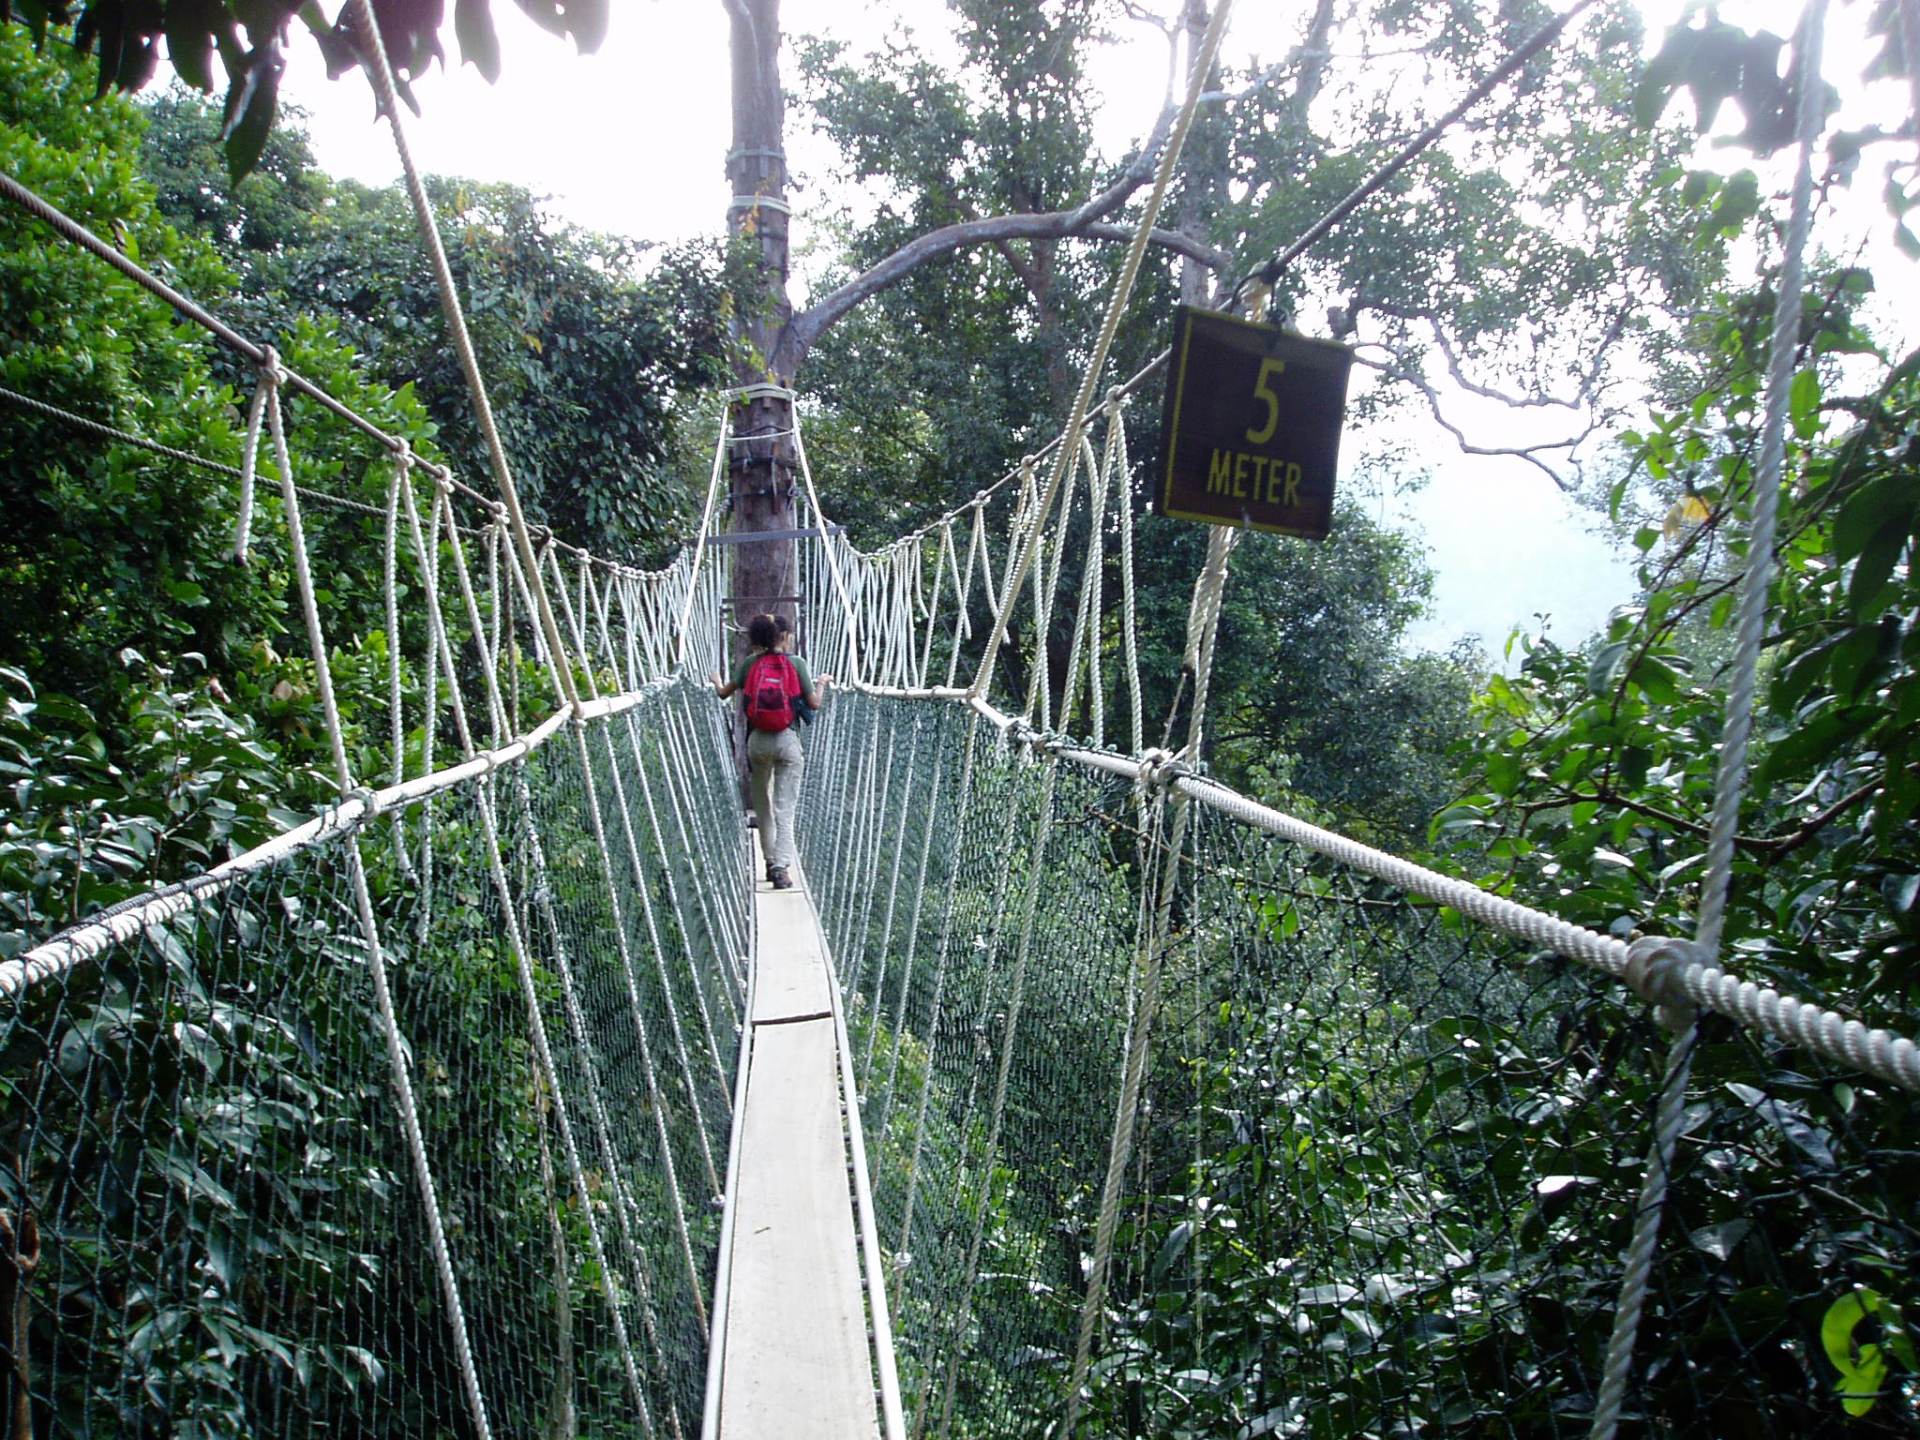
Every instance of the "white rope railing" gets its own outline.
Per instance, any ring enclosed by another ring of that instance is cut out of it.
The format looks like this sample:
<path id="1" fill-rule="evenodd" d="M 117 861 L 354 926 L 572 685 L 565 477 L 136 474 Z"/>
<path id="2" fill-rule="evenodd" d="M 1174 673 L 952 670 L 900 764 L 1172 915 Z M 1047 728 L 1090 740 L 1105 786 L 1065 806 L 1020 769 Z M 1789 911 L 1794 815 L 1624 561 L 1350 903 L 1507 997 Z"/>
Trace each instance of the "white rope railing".
<path id="1" fill-rule="evenodd" d="M 830 707 L 817 732 L 826 787 L 838 798 L 817 893 L 824 918 L 849 934 L 841 995 L 865 999 L 859 1087 L 875 1094 L 877 1153 L 907 1152 L 898 1243 L 889 1273 L 863 1200 L 862 1239 L 881 1311 L 911 1249 L 933 1114 L 926 1078 L 910 1108 L 900 1094 L 937 825 L 924 815 L 917 856 L 905 843 L 914 807 L 952 793 L 954 758 L 938 744 L 941 707 L 965 717 L 951 825 L 969 826 L 982 746 L 1026 752 L 1040 767 L 1040 802 L 1028 834 L 997 817 L 992 892 L 973 936 L 962 935 L 954 884 L 939 892 L 928 1023 L 936 1037 L 947 1020 L 955 946 L 1010 947 L 1011 969 L 997 998 L 969 994 L 975 1036 L 997 1035 L 991 1067 L 971 1076 L 957 1129 L 965 1137 L 968 1234 L 942 1360 L 918 1396 L 915 1429 L 953 1430 L 969 1317 L 987 1280 L 988 1225 L 1021 1027 L 1063 765 L 1134 785 L 1141 880 L 1107 1159 L 1066 1382 L 1062 1436 L 1079 1422 L 1143 1099 L 1192 810 L 1211 811 L 1631 985 L 1674 1017 L 1703 1009 L 1919 1093 L 1920 1050 L 1909 1040 L 1716 968 L 1764 607 L 1807 201 L 1820 3 L 1803 24 L 1801 158 L 1775 330 L 1756 513 L 1700 915 L 1692 947 L 1665 940 L 1632 946 L 1274 810 L 1196 773 L 1233 531 L 1214 531 L 1188 614 L 1184 659 L 1194 685 L 1186 741 L 1178 755 L 1147 749 L 1143 725 L 1132 500 L 1124 409 L 1154 365 L 1092 402 L 1142 242 L 1137 240 L 1063 435 L 960 506 L 877 552 L 861 552 L 827 525 L 798 425 L 792 430 L 812 525 L 799 556 L 817 649 L 864 696 L 920 702 L 906 720 L 853 732 Z M 679 1409 L 654 1403 L 669 1365 L 635 1183 L 625 1172 L 608 1092 L 590 1060 L 576 1088 L 564 1085 L 545 1013 L 556 984 L 565 1045 L 591 1052 L 593 1038 L 543 846 L 528 762 L 569 728 L 624 1007 L 631 1021 L 670 1204 L 675 1259 L 702 1325 L 709 1321 L 689 1210 L 673 1157 L 662 1076 L 685 1088 L 707 1191 L 721 1189 L 710 1128 L 728 1123 L 729 1041 L 752 1011 L 751 914 L 742 897 L 705 887 L 684 859 L 738 843 L 690 778 L 726 766 L 717 710 L 695 712 L 679 678 L 721 657 L 719 634 L 694 619 L 723 611 L 725 558 L 706 563 L 730 435 L 723 417 L 693 551 L 663 572 L 606 564 L 526 523 L 436 238 L 428 244 L 502 498 L 482 498 L 356 416 L 394 455 L 381 521 L 388 785 L 357 789 L 335 700 L 280 395 L 313 393 L 265 346 L 201 320 L 260 368 L 247 419 L 234 552 L 254 546 L 255 473 L 263 434 L 270 443 L 340 801 L 315 819 L 196 879 L 103 913 L 0 967 L 0 995 L 16 998 L 196 908 L 246 877 L 343 839 L 396 1101 L 473 1427 L 492 1433 L 386 971 L 360 840 L 374 818 L 390 817 L 398 865 L 432 895 L 434 800 L 471 792 L 532 1042 L 543 1174 L 560 1270 L 568 1265 L 558 1191 L 571 1191 L 639 1426 L 681 1434 Z M 1695 1043 L 1690 1026 L 1672 1043 L 1592 1435 L 1610 1440 L 1622 1405 Z M 427 774 L 407 780 L 400 606 L 402 513 L 426 601 L 422 721 Z M 481 751 L 468 725 L 457 642 L 442 610 L 442 553 L 448 554 L 495 746 Z M 1024 716 L 998 711 L 989 690 L 1015 614 L 1031 598 Z M 517 613 L 559 708 L 513 741 L 522 703 Z M 1217 5 L 1139 234 L 1147 233 L 1230 5 Z M 424 235 L 434 231 L 379 55 L 373 81 L 390 113 Z M 665 958 L 676 940 L 713 963 L 689 968 L 693 1016 L 684 1024 Z M 469 571 L 458 503 L 484 507 L 485 579 Z M 1126 691 L 1128 755 L 1104 750 L 1108 688 Z M 435 770 L 432 746 L 444 710 L 461 742 L 461 763 Z M 495 775 L 509 782 L 523 852 L 505 851 Z M 1046 641 L 1056 615 L 1072 632 L 1057 686 Z M 650 1035 L 642 980 L 665 998 L 666 1037 Z M 1087 477 L 1086 551 L 1073 550 L 1081 470 Z M 1112 688 L 1100 668 L 1108 639 L 1120 650 Z M 416 468 L 433 488 L 424 523 L 415 491 Z M 1085 722 L 1091 747 L 1050 733 Z M 1118 601 L 1105 589 L 1110 525 Z M 871 1174 L 855 1114 L 855 1166 Z M 378 51 L 367 0 L 354 7 Z M 603 697 L 597 663 L 623 688 Z M 854 1057 L 836 997 L 841 1054 Z"/>

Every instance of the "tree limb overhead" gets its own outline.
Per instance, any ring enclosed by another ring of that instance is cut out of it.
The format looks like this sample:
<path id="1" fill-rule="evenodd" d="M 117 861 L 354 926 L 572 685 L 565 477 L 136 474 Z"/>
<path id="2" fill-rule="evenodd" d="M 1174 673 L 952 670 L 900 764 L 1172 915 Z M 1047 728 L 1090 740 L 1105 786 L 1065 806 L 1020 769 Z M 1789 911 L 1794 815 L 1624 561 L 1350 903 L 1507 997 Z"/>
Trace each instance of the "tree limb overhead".
<path id="1" fill-rule="evenodd" d="M 901 280 L 926 263 L 972 246 L 1018 239 L 1056 239 L 1083 236 L 1114 213 L 1151 177 L 1153 166 L 1171 128 L 1174 110 L 1165 108 L 1140 153 L 1112 184 L 1072 210 L 1008 215 L 961 222 L 920 235 L 792 319 L 782 340 L 783 361 L 789 373 L 831 325 L 869 298 Z M 1169 233 L 1166 244 L 1187 243 Z M 1113 226 L 1129 237 L 1132 228 Z"/>

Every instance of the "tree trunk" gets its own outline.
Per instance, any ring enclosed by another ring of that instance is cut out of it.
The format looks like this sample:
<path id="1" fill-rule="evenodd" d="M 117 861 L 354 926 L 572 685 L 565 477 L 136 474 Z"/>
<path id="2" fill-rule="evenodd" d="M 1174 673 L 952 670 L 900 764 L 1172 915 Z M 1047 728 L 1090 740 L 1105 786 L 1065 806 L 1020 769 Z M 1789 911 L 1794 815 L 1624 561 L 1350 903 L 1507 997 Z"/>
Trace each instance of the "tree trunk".
<path id="1" fill-rule="evenodd" d="M 793 308 L 789 296 L 789 217 L 786 206 L 787 167 L 784 152 L 784 100 L 779 69 L 779 0 L 725 0 L 731 23 L 733 141 L 725 165 L 732 192 L 726 221 L 736 277 L 731 337 L 735 344 L 734 383 L 749 392 L 732 405 L 733 435 L 728 466 L 731 531 L 735 534 L 794 528 L 796 474 L 791 395 L 753 391 L 752 386 L 791 390 L 794 366 L 782 347 Z M 740 627 L 756 612 L 784 613 L 799 627 L 794 541 L 782 539 L 740 543 L 735 550 L 732 619 Z"/>

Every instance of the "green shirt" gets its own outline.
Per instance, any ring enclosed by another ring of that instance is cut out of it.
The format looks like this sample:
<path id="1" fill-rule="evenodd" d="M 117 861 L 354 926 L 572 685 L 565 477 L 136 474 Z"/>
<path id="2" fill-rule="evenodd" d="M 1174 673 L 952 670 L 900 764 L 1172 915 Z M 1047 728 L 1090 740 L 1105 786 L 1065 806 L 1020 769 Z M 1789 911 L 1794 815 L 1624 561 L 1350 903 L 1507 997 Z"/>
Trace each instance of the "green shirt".
<path id="1" fill-rule="evenodd" d="M 737 664 L 732 675 L 732 687 L 743 691 L 752 662 L 762 656 L 773 652 L 754 650 L 745 655 Z M 795 668 L 802 687 L 804 697 L 814 692 L 814 683 L 809 666 L 804 659 L 791 653 L 782 652 Z"/>

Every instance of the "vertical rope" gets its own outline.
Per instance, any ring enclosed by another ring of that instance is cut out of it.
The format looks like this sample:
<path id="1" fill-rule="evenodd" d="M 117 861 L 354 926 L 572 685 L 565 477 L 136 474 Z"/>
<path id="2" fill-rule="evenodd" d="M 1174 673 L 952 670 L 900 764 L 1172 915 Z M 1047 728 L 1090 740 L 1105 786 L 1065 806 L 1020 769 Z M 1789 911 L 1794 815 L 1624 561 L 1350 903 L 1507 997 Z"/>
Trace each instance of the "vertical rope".
<path id="1" fill-rule="evenodd" d="M 388 982 L 386 960 L 358 839 L 347 847 L 350 881 L 367 954 L 369 975 L 380 1019 L 403 1135 L 427 1222 L 429 1246 L 452 1333 L 456 1363 L 477 1434 L 490 1440 L 491 1428 L 474 1361 L 460 1288 L 452 1267 L 434 1181 L 420 1125 L 405 1043 L 401 1036 Z M 267 417 L 271 430 L 294 569 L 338 786 L 344 796 L 354 787 L 318 608 L 278 395 L 281 374 L 276 353 L 268 346 L 261 371 Z"/>
<path id="2" fill-rule="evenodd" d="M 366 67 L 382 112 L 386 115 L 423 245 L 434 271 L 442 310 L 465 380 L 478 423 L 485 440 L 495 482 L 506 510 L 522 566 L 536 591 L 534 608 L 539 628 L 552 652 L 563 702 L 577 707 L 578 701 L 567 656 L 548 597 L 538 580 L 539 572 L 531 537 L 458 296 L 456 284 L 433 215 L 432 208 L 407 143 L 389 62 L 371 0 L 352 0 L 367 59 Z"/>
<path id="3" fill-rule="evenodd" d="M 881 1026 L 900 876 L 907 849 L 908 817 L 914 805 L 913 781 L 920 744 L 922 711 L 917 707 L 913 713 L 906 772 L 900 792 L 899 821 L 894 833 L 893 857 L 879 949 L 879 968 L 874 984 L 865 1045 L 860 1070 L 860 1083 L 863 1089 L 869 1083 L 876 1040 Z M 929 829 L 930 819 L 922 822 Z"/>
<path id="4" fill-rule="evenodd" d="M 693 557 L 689 570 L 686 594 L 680 613 L 675 638 L 675 666 L 684 662 L 689 638 L 689 628 L 705 551 L 710 530 L 720 479 L 724 471 L 730 432 L 731 408 L 723 408 L 718 437 Z"/>
<path id="5" fill-rule="evenodd" d="M 235 560 L 243 564 L 248 563 L 253 513 L 255 507 L 256 473 L 262 424 L 270 384 L 263 371 L 249 405 L 243 446 L 237 521 L 232 553 Z"/>
<path id="6" fill-rule="evenodd" d="M 572 723 L 592 832 L 610 908 L 613 933 L 660 1154 L 660 1160 L 689 1289 L 700 1324 L 704 1329 L 708 1318 L 702 1291 L 701 1269 L 695 1261 L 650 1040 L 641 1005 L 636 970 L 628 939 L 627 922 L 607 836 L 584 719 Z M 570 973 L 563 960 L 561 971 L 569 1014 L 584 1052 L 592 1048 L 573 993 Z M 597 725 L 606 743 L 608 771 L 618 785 L 619 762 L 610 741 L 607 721 Z M 589 649 L 579 619 L 568 605 L 567 617 L 583 657 Z M 612 1156 L 610 1135 L 606 1141 L 610 1171 L 621 1186 L 627 1185 L 624 1169 Z M 601 1125 L 606 1124 L 589 1058 L 589 1090 Z M 591 693 L 598 698 L 591 664 L 583 667 Z M 558 944 L 556 927 L 556 953 L 564 955 Z M 697 1122 L 703 1141 L 705 1127 Z M 527 823 L 532 824 L 531 804 Z"/>
<path id="7" fill-rule="evenodd" d="M 726 1067 L 708 999 L 699 978 L 701 967 L 693 963 L 692 929 L 688 924 L 671 858 L 673 851 L 667 844 L 648 775 L 648 766 L 639 748 L 636 735 L 634 770 L 640 781 L 642 797 L 653 836 L 655 853 L 659 854 L 676 925 L 688 954 L 688 973 L 695 996 L 697 1010 L 706 1039 L 715 1074 L 723 1090 L 727 1088 Z M 729 1023 L 733 1019 L 730 1006 Z"/>
<path id="8" fill-rule="evenodd" d="M 391 755 L 390 780 L 396 786 L 405 779 L 405 722 L 403 702 L 400 625 L 397 589 L 398 493 L 401 484 L 410 483 L 408 457 L 404 452 L 396 455 L 390 474 L 384 511 L 382 561 L 388 680 L 389 738 Z M 397 810 L 393 817 L 393 834 L 396 862 L 402 874 L 411 876 L 412 868 L 407 846 L 405 816 Z"/>
<path id="9" fill-rule="evenodd" d="M 884 1143 L 896 1093 L 909 993 L 911 989 L 928 871 L 934 836 L 939 827 L 932 821 L 940 799 L 942 781 L 947 757 L 936 732 L 935 766 L 924 811 L 928 817 L 924 827 L 911 916 L 908 923 L 907 949 L 902 962 L 897 998 L 892 1020 L 892 1040 L 885 1091 L 875 1128 L 876 1136 Z"/>
<path id="10" fill-rule="evenodd" d="M 801 425 L 796 411 L 793 430 L 796 456 L 811 507 L 817 523 L 824 527 L 824 517 L 807 457 Z M 828 542 L 823 554 L 834 590 L 851 620 L 852 608 L 841 567 L 836 559 L 831 537 L 824 537 Z M 861 660 L 856 635 L 850 624 L 847 639 L 847 673 L 851 680 L 858 681 L 861 677 Z"/>
<path id="11" fill-rule="evenodd" d="M 860 918 L 859 928 L 852 930 L 852 957 L 843 987 L 850 1001 L 856 999 L 870 949 L 875 907 L 880 898 L 878 880 L 881 846 L 894 774 L 898 726 L 887 726 L 884 760 L 876 746 L 871 768 L 878 778 L 877 799 L 870 789 L 868 799 L 861 805 L 861 812 L 869 817 L 864 844 L 856 859 L 857 888 L 849 891 L 849 901 L 857 900 Z M 851 930 L 853 907 L 850 903 L 848 921 Z"/>
<path id="12" fill-rule="evenodd" d="M 586 1098 L 590 1137 L 601 1158 L 603 1181 L 611 1190 L 611 1208 L 638 1304 L 642 1329 L 664 1384 L 668 1367 L 658 1332 L 655 1306 L 645 1253 L 632 1226 L 635 1206 L 627 1181 L 628 1168 L 614 1143 L 612 1125 L 598 1079 L 596 1053 L 579 999 L 568 949 L 553 899 L 553 890 L 525 766 L 515 766 L 512 773 L 525 831 L 525 850 L 532 871 L 532 898 L 551 939 L 551 968 L 558 981 L 564 1021 L 579 1056 L 578 1067 Z M 632 1353 L 623 1353 L 643 1429 L 652 1432 L 652 1418 Z M 576 1174 L 583 1209 L 589 1205 L 590 1187 L 568 1134 L 569 1166 Z M 564 1118 L 557 1073 L 549 1051 L 545 1061 L 555 1088 L 556 1113 Z M 598 1262 L 607 1264 L 596 1220 L 587 1216 Z M 681 1433 L 677 1405 L 666 1405 L 667 1429 L 677 1438 Z M 607 1292 L 618 1332 L 626 1329 L 610 1279 Z M 692 1270 L 695 1306 L 704 1319 L 705 1307 L 699 1296 L 697 1273 Z M 584 757 L 584 736 L 576 719 L 575 730 Z M 622 1335 L 623 1350 L 631 1343 Z"/>
<path id="13" fill-rule="evenodd" d="M 1186 97 L 1161 156 L 1154 179 L 1071 410 L 1061 446 L 1057 449 L 1040 513 L 1050 512 L 1055 495 L 1078 457 L 1078 441 L 1113 340 L 1151 237 L 1151 232 L 1191 126 L 1206 79 L 1223 36 L 1234 0 L 1219 0 L 1191 64 Z M 1006 600 L 990 634 L 970 693 L 985 697 L 1012 606 L 1033 557 L 1038 530 L 1037 526 L 1022 544 L 1004 592 Z"/>
<path id="14" fill-rule="evenodd" d="M 1190 821 L 1190 798 L 1176 791 L 1151 925 L 1143 949 L 1144 967 L 1112 1133 L 1086 1293 L 1081 1309 L 1060 1440 L 1069 1440 L 1077 1422 L 1090 1359 L 1093 1332 L 1103 1307 L 1125 1172 L 1131 1153 L 1138 1107 L 1161 989 L 1161 973 L 1170 943 L 1172 899 L 1178 885 L 1181 855 Z M 1197 758 L 1203 736 L 1212 661 L 1231 554 L 1239 532 L 1216 525 L 1209 529 L 1207 556 L 1189 609 L 1186 664 L 1194 675 L 1195 692 L 1183 754 Z M 1156 808 L 1165 804 L 1166 756 L 1151 770 L 1158 790 Z M 1201 1332 L 1199 1289 L 1196 1285 L 1195 1345 Z M 1194 1245 L 1200 1240 L 1196 1215 Z"/>
<path id="15" fill-rule="evenodd" d="M 959 884 L 959 872 L 964 859 L 965 829 L 971 802 L 981 722 L 976 715 L 968 713 L 959 790 L 960 804 L 955 823 L 955 857 L 952 875 L 946 893 L 931 998 L 927 1034 L 937 1038 L 941 1030 Z M 912 1250 L 912 1231 L 922 1156 L 933 1087 L 930 1076 L 922 1081 L 910 1152 L 897 1253 L 910 1256 Z M 914 1426 L 918 1430 L 918 1411 L 924 1408 L 924 1387 Z"/>
<path id="16" fill-rule="evenodd" d="M 1133 539 L 1133 495 L 1120 390 L 1115 386 L 1108 394 L 1109 426 L 1107 434 L 1117 503 L 1121 584 L 1121 627 L 1129 712 L 1130 754 L 1139 755 L 1146 749 L 1136 621 L 1136 602 Z"/>
<path id="17" fill-rule="evenodd" d="M 1725 726 L 1709 830 L 1705 877 L 1690 958 L 1695 965 L 1715 965 L 1723 931 L 1746 768 L 1759 659 L 1770 592 L 1787 419 L 1799 331 L 1804 253 L 1810 230 L 1812 202 L 1812 153 L 1823 120 L 1821 62 L 1825 0 L 1809 0 L 1801 21 L 1796 71 L 1798 156 L 1768 355 L 1768 380 L 1746 569 L 1742 580 L 1733 673 L 1727 696 Z M 1673 1038 L 1594 1414 L 1589 1440 L 1614 1440 L 1624 1402 L 1680 1127 L 1699 1026 L 1689 1018 Z"/>
<path id="18" fill-rule="evenodd" d="M 949 1436 L 965 1331 L 978 1278 L 981 1253 L 996 1174 L 1013 1056 L 1019 1037 L 1019 1025 L 1046 853 L 1054 821 L 1058 758 L 1048 753 L 1041 761 L 1044 775 L 1041 799 L 1028 867 L 1014 967 L 1009 989 L 1003 1035 L 994 1087 L 979 1190 L 975 1198 L 974 1222 L 966 1260 L 963 1290 L 950 1340 L 940 1423 L 941 1437 Z"/>

